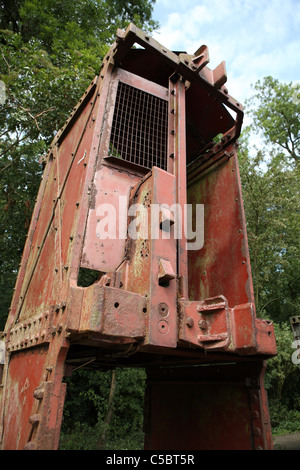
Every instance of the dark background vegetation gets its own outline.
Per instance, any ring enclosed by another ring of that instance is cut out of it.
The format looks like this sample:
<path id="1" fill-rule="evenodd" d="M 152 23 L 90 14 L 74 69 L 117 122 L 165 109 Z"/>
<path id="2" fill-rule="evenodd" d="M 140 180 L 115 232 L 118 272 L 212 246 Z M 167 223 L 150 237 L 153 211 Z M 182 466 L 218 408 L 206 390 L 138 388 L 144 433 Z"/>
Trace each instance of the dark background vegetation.
<path id="1" fill-rule="evenodd" d="M 42 172 L 39 160 L 47 151 L 56 131 L 61 127 L 94 76 L 99 73 L 102 59 L 114 40 L 117 27 L 125 29 L 130 21 L 150 33 L 158 26 L 152 15 L 153 0 L 77 0 L 0 0 L 0 80 L 5 83 L 6 100 L 0 104 L 0 329 L 4 328 L 20 261 Z M 289 316 L 300 314 L 299 211 L 299 118 L 300 100 L 299 90 L 290 83 L 279 82 L 275 77 L 267 77 L 253 85 L 253 96 L 245 108 L 254 123 L 243 130 L 239 150 L 240 168 L 252 267 L 257 315 L 274 321 L 279 355 L 268 362 L 266 381 L 270 404 L 273 433 L 300 431 L 299 367 L 291 362 L 293 338 L 289 324 Z M 145 374 L 143 369 L 118 369 L 105 371 L 77 370 L 68 380 L 68 389 L 61 438 L 61 449 L 138 449 L 143 447 L 143 434 L 142 429 Z"/>

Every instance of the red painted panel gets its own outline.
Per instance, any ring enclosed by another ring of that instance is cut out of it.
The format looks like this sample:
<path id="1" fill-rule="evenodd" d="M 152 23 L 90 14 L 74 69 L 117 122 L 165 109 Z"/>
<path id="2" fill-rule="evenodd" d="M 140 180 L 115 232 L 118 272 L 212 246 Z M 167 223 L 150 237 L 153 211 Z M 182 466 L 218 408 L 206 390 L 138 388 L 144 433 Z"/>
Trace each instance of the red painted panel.
<path id="1" fill-rule="evenodd" d="M 36 400 L 33 395 L 35 390 L 40 384 L 43 379 L 42 375 L 47 355 L 47 348 L 36 348 L 18 352 L 11 355 L 9 366 L 9 373 L 6 388 L 6 392 L 9 396 L 9 400 L 5 400 L 4 417 L 4 432 L 3 443 L 4 449 L 11 450 L 22 450 L 27 442 L 31 426 L 29 422 L 29 418 L 32 413 L 32 409 L 33 405 Z"/>
<path id="2" fill-rule="evenodd" d="M 243 450 L 251 449 L 251 420 L 247 392 L 243 387 L 232 384 L 195 384 L 184 383 L 177 384 L 156 383 L 151 385 L 151 427 L 155 429 L 148 442 L 146 440 L 146 449 L 167 450 Z"/>
<path id="3" fill-rule="evenodd" d="M 121 172 L 120 169 L 103 166 L 96 172 L 93 184 L 93 194 L 88 217 L 82 257 L 81 266 L 103 272 L 112 272 L 119 266 L 124 257 L 127 232 L 127 222 L 130 190 L 140 179 L 140 177 L 128 172 Z M 124 233 L 120 233 L 122 225 L 125 229 Z M 100 228 L 103 228 L 103 234 L 101 234 Z M 110 227 L 112 233 L 109 235 Z"/>
<path id="4" fill-rule="evenodd" d="M 188 203 L 204 204 L 204 245 L 202 249 L 189 252 L 189 276 L 190 300 L 204 299 L 221 295 L 226 297 L 230 307 L 241 304 L 253 302 L 253 291 L 245 223 L 241 194 L 239 175 L 236 154 L 231 159 L 215 167 L 198 179 L 190 184 L 188 190 Z"/>
<path id="5" fill-rule="evenodd" d="M 20 320 L 28 319 L 39 311 L 43 313 L 45 309 L 54 304 L 56 299 L 56 290 L 59 286 L 60 266 L 56 259 L 57 247 L 56 243 L 57 233 L 54 228 L 54 223 L 52 223 L 44 244 L 40 249 L 41 253 L 37 260 L 34 260 L 34 266 L 32 266 L 32 276 L 28 277 L 28 288 L 22 308 Z"/>
<path id="6" fill-rule="evenodd" d="M 262 380 L 264 369 L 263 361 L 234 364 L 226 364 L 221 361 L 218 365 L 207 364 L 203 366 L 148 369 L 147 374 L 146 412 L 145 429 L 145 449 L 155 450 L 236 450 L 271 449 L 270 428 L 266 397 L 264 392 Z"/>

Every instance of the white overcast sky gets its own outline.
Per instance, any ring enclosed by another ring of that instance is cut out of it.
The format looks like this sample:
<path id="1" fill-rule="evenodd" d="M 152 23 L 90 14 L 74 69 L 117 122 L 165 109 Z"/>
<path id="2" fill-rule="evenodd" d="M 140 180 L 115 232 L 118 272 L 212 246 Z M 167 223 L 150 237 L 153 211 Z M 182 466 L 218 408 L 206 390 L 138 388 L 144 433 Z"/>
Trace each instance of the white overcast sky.
<path id="1" fill-rule="evenodd" d="M 203 44 L 207 45 L 209 49 L 210 60 L 209 67 L 213 69 L 223 60 L 225 60 L 228 78 L 226 85 L 230 94 L 243 104 L 252 93 L 250 85 L 268 75 L 286 82 L 300 82 L 300 0 L 156 0 L 153 17 L 160 23 L 160 28 L 152 36 L 170 50 L 180 50 L 192 54 Z"/>

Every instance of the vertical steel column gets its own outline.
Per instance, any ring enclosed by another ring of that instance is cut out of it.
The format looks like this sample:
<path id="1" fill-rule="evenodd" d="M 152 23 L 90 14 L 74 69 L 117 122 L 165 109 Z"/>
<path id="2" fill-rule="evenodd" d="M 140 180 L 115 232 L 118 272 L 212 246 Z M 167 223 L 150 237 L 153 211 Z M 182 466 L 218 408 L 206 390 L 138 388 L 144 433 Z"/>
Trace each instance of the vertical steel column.
<path id="1" fill-rule="evenodd" d="M 188 298 L 188 263 L 186 247 L 186 225 L 185 221 L 187 198 L 186 158 L 186 134 L 185 111 L 185 83 L 179 75 L 175 74 L 169 80 L 170 99 L 169 104 L 169 159 L 175 159 L 169 163 L 169 171 L 172 171 L 176 179 L 176 202 L 178 206 L 179 214 L 177 214 L 177 219 L 181 226 L 177 228 L 179 235 L 177 241 L 177 270 L 179 282 L 179 295 L 184 298 Z"/>

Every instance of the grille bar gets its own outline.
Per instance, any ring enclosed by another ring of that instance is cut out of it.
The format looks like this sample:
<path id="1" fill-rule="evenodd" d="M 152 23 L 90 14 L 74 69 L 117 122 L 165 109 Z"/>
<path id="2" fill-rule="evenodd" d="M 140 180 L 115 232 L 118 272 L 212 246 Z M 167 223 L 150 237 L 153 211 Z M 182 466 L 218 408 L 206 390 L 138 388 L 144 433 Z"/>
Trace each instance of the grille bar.
<path id="1" fill-rule="evenodd" d="M 120 81 L 118 86 L 109 146 L 109 155 L 123 159 L 132 163 L 140 165 L 150 169 L 154 166 L 167 170 L 167 140 L 168 118 L 168 102 L 161 98 L 131 86 Z"/>

